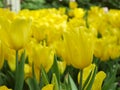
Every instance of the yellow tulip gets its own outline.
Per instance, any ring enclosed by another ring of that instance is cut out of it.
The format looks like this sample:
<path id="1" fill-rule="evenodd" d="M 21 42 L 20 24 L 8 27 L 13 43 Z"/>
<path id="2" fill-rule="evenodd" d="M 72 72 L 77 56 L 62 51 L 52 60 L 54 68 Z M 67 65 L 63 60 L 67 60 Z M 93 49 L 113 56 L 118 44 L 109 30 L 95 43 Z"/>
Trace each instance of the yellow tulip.
<path id="1" fill-rule="evenodd" d="M 64 61 L 57 61 L 58 67 L 61 74 L 63 74 L 66 68 L 66 62 Z"/>
<path id="2" fill-rule="evenodd" d="M 111 45 L 110 48 L 109 52 L 110 56 L 111 59 L 114 60 L 120 56 L 120 46 L 118 45 Z"/>
<path id="3" fill-rule="evenodd" d="M 32 68 L 29 64 L 25 64 L 24 69 L 25 75 L 25 79 L 32 76 Z"/>
<path id="4" fill-rule="evenodd" d="M 68 65 L 70 65 L 69 58 L 68 54 L 66 53 L 70 53 L 66 50 L 63 40 L 59 40 L 57 41 L 53 44 L 55 46 L 53 46 L 55 49 L 56 54 L 63 59 L 63 63 L 64 62 Z"/>
<path id="5" fill-rule="evenodd" d="M 94 51 L 94 55 L 98 58 L 100 58 L 100 60 L 105 61 L 109 60 L 110 58 L 114 60 L 114 59 L 119 57 L 120 55 L 120 49 L 118 39 L 116 36 L 108 35 L 110 36 L 105 36 L 101 38 L 96 38 L 95 47 Z M 98 49 L 99 48 L 101 49 Z"/>
<path id="6" fill-rule="evenodd" d="M 52 48 L 51 47 L 43 46 L 40 44 L 34 44 L 31 50 L 33 51 L 31 53 L 30 51 L 28 58 L 29 56 L 29 62 L 33 62 L 34 64 L 35 72 L 37 79 L 38 80 L 39 80 L 40 72 L 39 73 L 41 65 L 44 67 L 46 72 L 48 72 L 52 65 L 54 60 L 54 52 Z"/>
<path id="7" fill-rule="evenodd" d="M 94 44 L 93 34 L 91 33 L 89 33 L 85 30 L 81 29 L 79 30 L 72 30 L 68 32 L 67 31 L 64 35 L 64 38 L 65 48 L 68 53 L 67 52 L 66 55 L 68 54 L 69 58 L 68 57 L 70 64 L 72 64 L 75 68 L 82 69 L 88 66 L 92 63 L 93 56 Z"/>
<path id="8" fill-rule="evenodd" d="M 41 89 L 44 90 L 54 90 L 53 87 L 54 89 L 54 85 L 53 84 L 49 84 L 45 86 Z"/>
<path id="9" fill-rule="evenodd" d="M 78 2 L 72 1 L 69 2 L 69 6 L 72 10 L 73 9 L 77 8 L 78 4 L 76 3 Z"/>
<path id="10" fill-rule="evenodd" d="M 4 57 L 3 46 L 0 40 L 0 69 L 1 69 L 4 63 Z"/>
<path id="11" fill-rule="evenodd" d="M 14 71 L 16 67 L 16 62 L 15 55 L 15 51 L 14 50 L 9 48 L 5 45 L 3 46 L 4 52 L 4 57 L 6 61 L 7 59 L 7 62 L 11 70 Z"/>
<path id="12" fill-rule="evenodd" d="M 80 8 L 75 8 L 74 11 L 74 16 L 77 18 L 83 18 L 85 13 L 84 9 Z"/>
<path id="13" fill-rule="evenodd" d="M 0 90 L 11 90 L 13 89 L 9 89 L 4 85 L 2 86 L 0 86 Z"/>
<path id="14" fill-rule="evenodd" d="M 46 30 L 47 24 L 43 25 L 40 24 L 44 24 L 39 22 L 42 22 L 38 20 L 33 23 L 31 28 L 32 30 L 33 37 L 37 39 L 38 41 L 43 40 L 46 38 Z"/>
<path id="15" fill-rule="evenodd" d="M 2 8 L 0 8 L 0 16 L 2 16 L 6 18 L 10 18 L 8 19 L 12 20 L 16 17 L 16 13 L 15 12 L 11 12 L 10 9 Z"/>
<path id="16" fill-rule="evenodd" d="M 3 42 L 9 47 L 15 50 L 18 50 L 24 47 L 28 41 L 30 34 L 31 19 L 29 18 L 22 17 L 18 17 L 13 20 L 10 20 L 6 18 L 2 17 L 0 17 L 0 28 L 1 26 L 0 31 L 0 40 Z"/>

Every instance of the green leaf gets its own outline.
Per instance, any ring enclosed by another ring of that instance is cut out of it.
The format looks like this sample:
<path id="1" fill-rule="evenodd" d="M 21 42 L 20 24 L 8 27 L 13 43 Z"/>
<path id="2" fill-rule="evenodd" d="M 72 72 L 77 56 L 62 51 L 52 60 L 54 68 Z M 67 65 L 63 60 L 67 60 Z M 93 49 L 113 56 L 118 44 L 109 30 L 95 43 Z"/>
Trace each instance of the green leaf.
<path id="1" fill-rule="evenodd" d="M 0 73 L 0 86 L 4 84 L 5 82 L 3 77 L 5 77 L 5 76 L 1 71 Z"/>
<path id="2" fill-rule="evenodd" d="M 69 90 L 66 88 L 66 84 L 65 83 L 61 83 L 62 90 Z"/>
<path id="3" fill-rule="evenodd" d="M 107 80 L 104 84 L 102 88 L 102 90 L 109 90 L 111 85 L 113 84 L 111 83 L 114 83 L 116 76 L 116 74 L 114 72 L 111 77 L 108 79 Z"/>
<path id="4" fill-rule="evenodd" d="M 106 90 L 116 90 L 116 88 L 118 84 L 119 83 L 113 83 L 112 86 L 111 84 L 109 89 Z"/>
<path id="5" fill-rule="evenodd" d="M 74 82 L 71 76 L 68 74 L 68 83 L 71 89 L 72 90 L 78 90 L 77 87 Z"/>
<path id="6" fill-rule="evenodd" d="M 71 90 L 71 87 L 69 87 L 68 80 L 68 75 L 67 73 L 64 79 L 64 83 L 66 87 L 66 90 Z"/>
<path id="7" fill-rule="evenodd" d="M 19 63 L 18 58 L 18 51 L 16 51 L 16 71 L 15 75 L 16 73 L 15 84 L 15 89 L 13 90 L 22 90 L 23 89 L 24 79 L 24 70 L 25 56 L 25 50 L 23 54 L 22 52 L 21 58 Z"/>
<path id="8" fill-rule="evenodd" d="M 45 70 L 41 64 L 41 73 L 43 81 L 45 85 L 49 84 L 49 82 L 46 71 Z"/>
<path id="9" fill-rule="evenodd" d="M 30 89 L 31 90 L 40 90 L 37 82 L 35 78 L 28 78 L 26 81 Z"/>
<path id="10" fill-rule="evenodd" d="M 29 78 L 26 80 L 28 85 L 30 89 L 31 90 L 40 90 L 38 83 L 36 79 L 35 73 L 34 70 L 34 64 L 32 64 L 32 73 L 33 77 Z"/>
<path id="11" fill-rule="evenodd" d="M 54 86 L 54 90 L 60 90 L 59 87 L 58 81 L 55 73 L 53 73 L 52 80 L 51 82 Z"/>
<path id="12" fill-rule="evenodd" d="M 57 56 L 55 54 L 54 58 L 54 62 L 52 68 L 52 73 L 55 73 L 56 77 L 58 81 L 59 86 L 60 84 L 60 73 L 58 67 L 57 60 Z"/>

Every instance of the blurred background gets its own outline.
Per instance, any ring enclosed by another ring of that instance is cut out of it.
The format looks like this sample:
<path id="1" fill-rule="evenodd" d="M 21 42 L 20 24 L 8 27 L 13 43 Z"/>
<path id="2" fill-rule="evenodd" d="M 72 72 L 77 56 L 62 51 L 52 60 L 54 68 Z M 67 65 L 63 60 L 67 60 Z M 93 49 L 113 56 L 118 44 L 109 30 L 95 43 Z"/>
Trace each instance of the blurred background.
<path id="1" fill-rule="evenodd" d="M 31 10 L 43 8 L 51 8 L 55 7 L 56 8 L 60 7 L 64 7 L 68 8 L 69 4 L 69 1 L 71 0 L 21 0 L 21 9 L 31 9 Z M 90 6 L 96 5 L 101 7 L 105 7 L 117 9 L 120 9 L 120 0 L 76 0 L 77 3 L 78 1 L 79 6 L 77 7 L 83 7 L 81 8 L 89 9 Z M 0 0 L 0 7 L 4 8 L 2 7 L 9 7 L 7 5 L 7 1 L 6 3 L 7 0 Z"/>

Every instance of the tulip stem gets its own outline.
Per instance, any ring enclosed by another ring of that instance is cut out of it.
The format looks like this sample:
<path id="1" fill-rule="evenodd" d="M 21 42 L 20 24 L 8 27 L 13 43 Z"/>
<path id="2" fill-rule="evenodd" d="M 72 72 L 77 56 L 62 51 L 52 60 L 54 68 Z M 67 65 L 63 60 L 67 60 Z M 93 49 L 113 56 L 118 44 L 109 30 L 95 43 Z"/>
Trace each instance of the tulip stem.
<path id="1" fill-rule="evenodd" d="M 16 71 L 18 71 L 18 50 L 16 50 Z"/>
<path id="2" fill-rule="evenodd" d="M 17 90 L 17 86 L 16 88 L 17 84 L 16 81 L 18 77 L 17 72 L 18 74 L 18 63 L 19 65 L 18 60 L 18 50 L 16 50 L 16 65 L 15 78 L 15 90 Z"/>
<path id="3" fill-rule="evenodd" d="M 83 73 L 83 69 L 80 69 L 80 79 L 79 90 L 82 90 L 82 83 Z"/>

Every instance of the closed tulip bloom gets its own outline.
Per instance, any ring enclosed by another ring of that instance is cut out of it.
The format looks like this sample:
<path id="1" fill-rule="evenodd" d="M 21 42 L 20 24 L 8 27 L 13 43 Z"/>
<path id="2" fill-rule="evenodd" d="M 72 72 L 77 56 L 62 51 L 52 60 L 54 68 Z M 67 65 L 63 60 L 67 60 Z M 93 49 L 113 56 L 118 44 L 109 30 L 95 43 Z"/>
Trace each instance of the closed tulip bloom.
<path id="1" fill-rule="evenodd" d="M 33 51 L 28 54 L 29 56 L 28 55 L 29 59 L 29 62 L 33 63 L 32 62 L 34 63 L 34 67 L 37 80 L 39 81 L 40 71 L 41 64 L 43 66 L 46 72 L 48 72 L 52 65 L 54 60 L 54 52 L 52 48 L 45 46 L 44 46 L 40 44 L 35 44 L 33 45 L 31 50 Z"/>
<path id="2" fill-rule="evenodd" d="M 75 68 L 82 69 L 88 66 L 92 63 L 93 55 L 94 43 L 93 34 L 91 33 L 86 32 L 84 29 L 79 29 L 81 30 L 72 30 L 68 32 L 67 31 L 64 35 L 64 39 L 65 47 L 68 53 L 65 54 L 68 54 L 69 58 L 69 60 L 70 64 L 74 66 Z"/>
<path id="3" fill-rule="evenodd" d="M 54 51 L 49 47 L 40 45 L 39 43 L 38 45 L 37 45 L 34 47 L 33 48 L 32 59 L 35 61 L 33 61 L 36 66 L 39 67 L 40 67 L 42 63 L 43 67 L 45 67 L 45 70 L 48 72 L 53 63 L 54 57 Z"/>
<path id="4" fill-rule="evenodd" d="M 0 70 L 2 67 L 4 62 L 4 58 L 3 47 L 1 41 L 0 42 Z"/>
<path id="5" fill-rule="evenodd" d="M 24 69 L 25 76 L 23 77 L 26 79 L 30 77 L 32 77 L 32 68 L 29 64 L 25 64 Z"/>
<path id="6" fill-rule="evenodd" d="M 64 61 L 57 61 L 58 67 L 61 74 L 63 74 L 66 68 L 66 62 Z"/>
<path id="7" fill-rule="evenodd" d="M 69 2 L 69 6 L 72 10 L 73 9 L 77 8 L 78 4 L 76 3 L 78 2 L 72 1 Z"/>
<path id="8" fill-rule="evenodd" d="M 12 49 L 17 50 L 18 50 L 24 47 L 28 40 L 30 35 L 30 34 L 31 19 L 30 18 L 20 17 L 15 18 L 14 20 L 10 20 L 7 18 L 0 17 L 0 28 L 1 26 L 0 31 L 0 40 L 6 44 L 6 45 Z"/>

